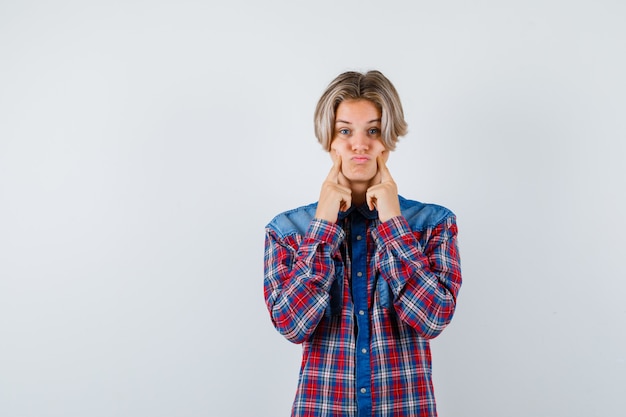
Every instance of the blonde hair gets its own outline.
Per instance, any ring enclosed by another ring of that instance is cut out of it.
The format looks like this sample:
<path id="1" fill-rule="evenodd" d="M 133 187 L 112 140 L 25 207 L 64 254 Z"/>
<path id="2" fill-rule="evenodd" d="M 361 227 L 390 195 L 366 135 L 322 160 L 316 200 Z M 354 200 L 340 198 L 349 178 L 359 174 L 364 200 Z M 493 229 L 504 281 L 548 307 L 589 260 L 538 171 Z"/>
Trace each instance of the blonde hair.
<path id="1" fill-rule="evenodd" d="M 347 100 L 365 99 L 371 101 L 381 112 L 382 141 L 388 151 L 394 150 L 399 137 L 404 136 L 407 132 L 407 124 L 405 120 L 401 103 L 398 93 L 393 85 L 380 71 L 373 70 L 365 73 L 350 71 L 342 73 L 330 83 L 317 104 L 314 116 L 315 135 L 324 149 L 329 151 L 334 135 L 334 127 L 337 108 L 342 101 Z"/>

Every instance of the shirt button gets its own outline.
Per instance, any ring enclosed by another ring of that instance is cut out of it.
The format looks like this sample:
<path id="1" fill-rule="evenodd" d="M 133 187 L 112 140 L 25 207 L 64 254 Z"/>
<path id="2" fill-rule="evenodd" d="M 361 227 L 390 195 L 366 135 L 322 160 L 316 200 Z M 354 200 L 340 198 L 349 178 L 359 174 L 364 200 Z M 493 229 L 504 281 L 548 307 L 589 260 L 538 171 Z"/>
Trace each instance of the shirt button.
<path id="1" fill-rule="evenodd" d="M 363 315 L 366 313 L 362 310 L 359 310 L 359 315 Z"/>
<path id="2" fill-rule="evenodd" d="M 366 352 L 367 354 L 367 349 L 366 348 L 362 348 L 361 351 L 361 352 L 365 354 Z"/>
<path id="3" fill-rule="evenodd" d="M 358 241 L 362 240 L 362 236 L 361 235 L 357 235 L 356 238 Z"/>
<path id="4" fill-rule="evenodd" d="M 363 273 L 361 272 L 357 272 L 357 276 L 360 277 L 362 277 Z"/>
<path id="5" fill-rule="evenodd" d="M 367 390 L 365 389 L 367 388 L 361 388 L 360 391 L 361 393 L 365 394 Z"/>

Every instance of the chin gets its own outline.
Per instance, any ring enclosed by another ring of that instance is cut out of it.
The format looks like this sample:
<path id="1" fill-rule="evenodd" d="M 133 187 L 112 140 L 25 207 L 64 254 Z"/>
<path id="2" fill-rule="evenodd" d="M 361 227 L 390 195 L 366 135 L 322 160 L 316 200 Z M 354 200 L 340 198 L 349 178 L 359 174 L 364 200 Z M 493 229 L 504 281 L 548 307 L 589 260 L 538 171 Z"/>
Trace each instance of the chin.
<path id="1" fill-rule="evenodd" d="M 357 174 L 357 175 L 346 176 L 346 179 L 353 183 L 369 183 L 374 179 L 375 175 L 375 172 L 374 174 L 368 175 Z"/>

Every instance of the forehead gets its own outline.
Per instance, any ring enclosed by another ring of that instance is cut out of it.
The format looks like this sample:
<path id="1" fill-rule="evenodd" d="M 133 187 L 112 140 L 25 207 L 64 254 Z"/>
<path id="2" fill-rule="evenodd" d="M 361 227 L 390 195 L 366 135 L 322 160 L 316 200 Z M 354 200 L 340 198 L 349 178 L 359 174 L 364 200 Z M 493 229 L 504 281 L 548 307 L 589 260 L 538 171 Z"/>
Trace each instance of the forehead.
<path id="1" fill-rule="evenodd" d="M 377 107 L 372 101 L 364 99 L 352 100 L 343 100 L 338 106 L 336 111 L 335 120 L 337 122 L 351 122 L 349 123 L 379 121 L 381 114 L 380 110 Z"/>

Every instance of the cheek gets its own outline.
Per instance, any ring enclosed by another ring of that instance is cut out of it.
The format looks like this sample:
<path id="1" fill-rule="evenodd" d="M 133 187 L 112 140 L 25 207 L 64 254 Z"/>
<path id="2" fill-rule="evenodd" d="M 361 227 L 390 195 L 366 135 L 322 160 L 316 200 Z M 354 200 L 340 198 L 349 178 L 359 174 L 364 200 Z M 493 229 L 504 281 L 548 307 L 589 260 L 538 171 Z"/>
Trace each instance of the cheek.
<path id="1" fill-rule="evenodd" d="M 336 153 L 341 155 L 341 154 L 345 153 L 346 147 L 345 142 L 339 141 L 333 141 L 330 146 L 331 152 L 336 152 Z"/>
<path id="2" fill-rule="evenodd" d="M 340 142 L 332 142 L 330 148 L 329 155 L 332 161 L 336 157 L 334 156 L 338 155 L 340 156 L 342 160 L 342 164 L 346 164 L 345 163 L 344 155 L 348 155 L 347 154 L 344 149 L 342 149 Z"/>
<path id="3" fill-rule="evenodd" d="M 382 155 L 386 162 L 389 156 L 389 152 L 381 142 L 379 142 L 378 141 L 377 146 L 375 151 L 376 155 Z"/>

